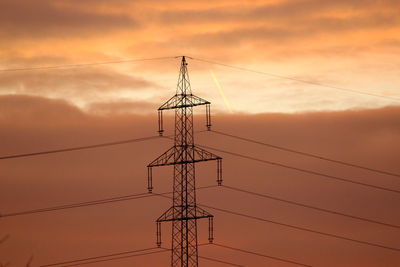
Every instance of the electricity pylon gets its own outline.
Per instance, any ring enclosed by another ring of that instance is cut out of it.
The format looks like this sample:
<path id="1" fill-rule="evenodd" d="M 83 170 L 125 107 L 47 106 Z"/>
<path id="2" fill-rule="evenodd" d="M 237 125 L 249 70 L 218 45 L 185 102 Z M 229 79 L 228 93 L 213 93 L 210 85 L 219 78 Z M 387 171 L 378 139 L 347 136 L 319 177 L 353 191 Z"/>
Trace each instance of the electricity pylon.
<path id="1" fill-rule="evenodd" d="M 160 136 L 164 135 L 162 114 L 163 110 L 175 109 L 175 125 L 174 146 L 153 161 L 148 166 L 148 189 L 151 193 L 153 189 L 152 182 L 152 167 L 174 165 L 173 180 L 173 197 L 172 206 L 156 220 L 157 232 L 157 245 L 161 247 L 161 223 L 171 221 L 172 223 L 172 242 L 171 267 L 198 267 L 198 259 L 197 219 L 208 218 L 209 222 L 209 242 L 213 242 L 213 215 L 212 215 L 196 205 L 195 163 L 203 161 L 217 160 L 217 182 L 220 186 L 222 182 L 222 158 L 194 145 L 193 110 L 193 106 L 206 105 L 206 126 L 209 131 L 211 127 L 210 104 L 211 103 L 192 94 L 189 79 L 186 60 L 183 55 L 181 63 L 180 72 L 177 87 L 176 94 L 158 109 L 158 123 Z"/>

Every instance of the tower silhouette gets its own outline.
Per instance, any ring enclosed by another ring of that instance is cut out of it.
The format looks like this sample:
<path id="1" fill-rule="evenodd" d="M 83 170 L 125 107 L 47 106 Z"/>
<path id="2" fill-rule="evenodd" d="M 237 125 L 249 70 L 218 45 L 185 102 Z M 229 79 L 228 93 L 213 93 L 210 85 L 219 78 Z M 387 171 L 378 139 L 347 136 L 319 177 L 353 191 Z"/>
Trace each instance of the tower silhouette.
<path id="1" fill-rule="evenodd" d="M 172 206 L 166 211 L 156 220 L 157 232 L 157 245 L 161 247 L 161 223 L 171 221 L 172 225 L 171 267 L 198 267 L 198 259 L 197 219 L 208 218 L 209 224 L 209 242 L 213 242 L 213 215 L 196 205 L 196 190 L 195 167 L 196 162 L 215 160 L 217 161 L 217 182 L 220 186 L 222 182 L 222 158 L 201 148 L 195 146 L 194 141 L 193 112 L 193 106 L 206 105 L 206 126 L 209 131 L 211 129 L 210 102 L 196 96 L 192 94 L 188 73 L 186 59 L 183 55 L 181 63 L 177 87 L 176 94 L 165 103 L 158 110 L 158 123 L 160 136 L 163 136 L 163 110 L 175 109 L 175 124 L 174 145 L 148 165 L 148 189 L 151 193 L 153 189 L 152 180 L 152 167 L 173 165 L 174 169 L 173 174 L 173 197 Z"/>

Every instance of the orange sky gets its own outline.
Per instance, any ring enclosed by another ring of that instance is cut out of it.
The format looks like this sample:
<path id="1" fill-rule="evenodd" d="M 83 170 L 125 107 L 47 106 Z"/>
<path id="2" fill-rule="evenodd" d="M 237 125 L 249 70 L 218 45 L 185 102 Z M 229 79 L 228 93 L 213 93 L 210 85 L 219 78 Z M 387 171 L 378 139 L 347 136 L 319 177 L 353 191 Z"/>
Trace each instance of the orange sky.
<path id="1" fill-rule="evenodd" d="M 219 1 L 208 3 L 201 1 L 98 1 L 3 0 L 0 4 L 0 39 L 0 68 L 11 68 L 105 61 L 117 59 L 185 55 L 216 60 L 221 62 L 262 71 L 390 97 L 399 98 L 399 59 L 400 5 L 397 0 L 375 1 L 371 0 L 322 1 L 318 0 L 274 1 Z M 155 62 L 120 64 L 69 70 L 22 72 L 3 72 L 0 78 L 0 94 L 22 94 L 64 99 L 84 109 L 99 113 L 126 112 L 150 112 L 145 104 L 157 105 L 159 96 L 168 97 L 176 82 L 179 59 Z M 316 110 L 340 110 L 352 108 L 373 108 L 391 105 L 398 105 L 398 101 L 366 96 L 227 68 L 189 60 L 193 83 L 197 93 L 209 98 L 214 104 L 215 111 L 228 112 L 210 74 L 210 69 L 215 73 L 234 111 L 255 113 L 270 112 L 292 112 Z M 121 109 L 116 103 L 122 103 L 125 108 Z"/>
<path id="2" fill-rule="evenodd" d="M 399 99 L 400 39 L 400 3 L 396 0 L 300 0 L 236 1 L 84 0 L 1 0 L 0 5 L 0 69 L 46 66 L 139 58 L 187 55 L 266 72 Z M 400 173 L 400 112 L 399 101 L 352 93 L 209 64 L 188 58 L 193 93 L 212 102 L 213 122 L 215 129 L 392 172 Z M 156 109 L 175 93 L 180 58 L 152 61 L 52 70 L 0 71 L 0 156 L 146 136 L 156 134 Z M 171 145 L 168 141 L 155 140 L 141 143 L 69 153 L 0 161 L 0 213 L 4 213 L 142 192 L 146 191 L 146 165 Z M 34 266 L 60 261 L 155 246 L 154 219 L 171 204 L 167 200 L 150 198 L 121 203 L 57 212 L 0 219 L 0 238 L 10 235 L 0 246 L 0 263 L 11 262 L 11 266 L 21 266 L 34 254 Z M 399 195 L 342 183 L 245 160 L 215 152 L 224 158 L 224 180 L 226 184 L 309 204 L 400 225 Z M 399 253 L 241 218 L 210 210 L 215 216 L 215 240 L 222 243 L 316 266 L 399 266 Z M 218 188 L 198 191 L 199 202 L 313 229 L 400 248 L 400 231 L 394 229 L 317 212 Z M 224 149 L 400 190 L 398 178 L 353 169 L 293 155 L 221 137 L 211 133 L 198 133 L 195 141 Z M 199 254 L 231 261 L 248 266 L 291 266 L 286 264 L 213 247 L 202 247 Z M 169 258 L 167 254 L 92 265 L 101 267 L 110 266 L 168 266 Z M 198 164 L 198 185 L 215 184 L 214 164 Z M 172 169 L 155 171 L 155 191 L 170 191 Z M 196 110 L 196 130 L 203 130 L 203 108 Z M 205 221 L 199 221 L 199 239 L 202 243 L 207 237 Z M 166 116 L 166 133 L 172 133 L 172 117 Z M 163 239 L 169 245 L 169 225 L 165 224 Z M 201 260 L 201 266 L 225 266 Z"/>

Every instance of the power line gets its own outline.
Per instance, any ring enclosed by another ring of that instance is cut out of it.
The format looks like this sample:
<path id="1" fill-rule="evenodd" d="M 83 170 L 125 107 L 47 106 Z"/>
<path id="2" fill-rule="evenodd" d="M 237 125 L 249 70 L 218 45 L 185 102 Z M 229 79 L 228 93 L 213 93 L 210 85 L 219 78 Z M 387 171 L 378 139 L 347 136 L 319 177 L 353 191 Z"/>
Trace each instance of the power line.
<path id="1" fill-rule="evenodd" d="M 74 203 L 56 206 L 44 208 L 29 210 L 14 212 L 10 213 L 0 214 L 0 218 L 11 217 L 38 213 L 55 211 L 67 209 L 77 208 L 105 204 L 124 201 L 144 198 L 157 196 L 147 192 L 145 193 L 141 193 L 133 194 L 122 196 L 118 196 L 110 198 L 101 199 L 83 202 Z M 197 188 L 200 190 L 215 187 L 218 185 L 211 185 Z M 165 192 L 161 193 L 158 193 L 158 195 L 168 195 L 173 193 L 171 192 Z"/>
<path id="2" fill-rule="evenodd" d="M 110 203 L 130 200 L 150 197 L 154 196 L 148 193 L 139 193 L 141 194 L 136 194 L 125 196 L 99 200 L 85 202 L 75 203 L 67 205 L 56 206 L 47 208 L 45 208 L 30 210 L 16 212 L 3 214 L 0 214 L 0 218 L 9 217 L 39 213 L 46 212 L 62 210 L 67 209 L 84 207 Z M 168 192 L 164 194 L 167 194 L 172 192 Z"/>
<path id="3" fill-rule="evenodd" d="M 249 254 L 267 258 L 292 264 L 297 265 L 308 267 L 312 267 L 309 265 L 308 265 L 294 261 L 281 258 L 264 254 L 252 251 L 234 247 L 229 246 L 220 244 L 214 242 L 213 245 L 224 248 Z"/>
<path id="4" fill-rule="evenodd" d="M 158 138 L 158 136 L 150 136 L 148 137 L 130 139 L 112 142 L 96 144 L 92 145 L 66 148 L 61 149 L 44 151 L 29 153 L 0 156 L 0 160 L 4 160 L 9 159 L 27 157 L 49 154 L 67 152 L 74 151 L 104 147 L 118 145 L 137 142 L 145 141 L 153 139 Z"/>
<path id="5" fill-rule="evenodd" d="M 0 214 L 0 218 L 3 217 L 12 217 L 21 215 L 25 215 L 37 213 L 54 211 L 66 209 L 77 208 L 89 206 L 105 204 L 144 198 L 157 196 L 155 194 L 143 193 L 137 193 L 139 194 L 134 194 L 90 201 L 69 204 L 38 209 L 15 212 L 12 213 Z M 400 228 L 400 226 L 369 219 L 356 216 L 339 212 L 317 207 L 301 203 L 280 198 L 247 190 L 225 185 L 223 187 L 233 190 L 257 196 L 283 202 L 290 204 L 320 211 L 333 214 L 368 222 L 378 224 L 385 226 L 396 228 Z M 205 189 L 210 188 L 217 187 L 217 185 L 211 185 L 209 186 L 199 187 L 199 189 Z M 164 192 L 162 193 L 158 193 L 158 195 L 167 195 L 173 192 Z"/>
<path id="6" fill-rule="evenodd" d="M 380 247 L 398 251 L 400 251 L 400 249 L 394 248 L 389 247 L 368 242 L 356 240 L 332 234 L 317 231 L 310 229 L 300 227 L 278 222 L 273 221 L 257 217 L 236 212 L 224 209 L 214 207 L 202 204 L 199 204 L 199 206 L 202 206 L 227 213 L 261 221 L 268 222 L 296 229 L 310 232 L 346 240 L 368 245 Z M 75 206 L 68 207 L 64 206 L 54 207 L 51 211 L 49 207 L 47 210 L 43 209 L 39 210 L 25 211 L 24 214 L 35 213 L 39 212 L 52 211 L 62 209 L 80 207 L 92 205 L 106 204 L 107 203 L 135 199 L 147 197 L 159 196 L 171 199 L 171 198 L 165 195 L 173 193 L 171 192 L 166 192 L 164 193 L 153 193 L 148 195 L 138 194 L 136 198 L 123 198 L 127 196 L 112 198 L 113 200 L 107 202 L 105 201 L 97 203 L 85 202 L 82 203 L 88 203 L 85 205 L 77 206 L 78 203 L 74 204 Z M 22 215 L 22 212 L 15 213 L 5 214 L 0 217 L 3 217 Z M 203 189 L 207 188 L 216 187 L 214 184 L 213 186 L 199 187 L 199 189 Z"/>
<path id="7" fill-rule="evenodd" d="M 94 260 L 82 259 L 70 261 L 69 262 L 55 263 L 46 265 L 42 265 L 38 267 L 47 267 L 51 266 L 66 267 L 78 266 L 83 265 L 96 263 L 110 261 L 129 258 L 148 255 L 156 254 L 161 253 L 169 251 L 167 250 L 162 249 L 157 251 L 145 252 L 137 254 L 132 255 L 120 256 L 110 258 L 106 258 L 104 257 L 109 257 L 108 255 L 93 257 L 90 258 L 97 258 Z M 146 251 L 152 249 L 159 249 L 156 247 L 154 248 L 144 249 L 141 251 Z M 125 254 L 126 253 L 119 253 L 121 254 Z"/>
<path id="8" fill-rule="evenodd" d="M 60 262 L 49 264 L 39 266 L 41 267 L 47 267 L 60 265 L 73 263 L 91 260 L 94 260 L 109 257 L 118 256 L 135 253 L 153 250 L 155 249 L 159 249 L 156 247 L 150 247 L 152 248 L 147 248 L 143 249 L 135 250 L 121 252 L 109 254 L 98 256 L 96 256 L 85 258 L 73 260 Z"/>
<path id="9" fill-rule="evenodd" d="M 308 81 L 291 77 L 269 73 L 231 65 L 210 60 L 203 59 L 191 57 L 187 57 L 194 60 L 227 67 L 244 71 L 251 72 L 283 79 L 285 79 L 307 84 L 329 88 L 349 92 L 371 96 L 387 99 L 389 100 L 400 101 L 400 99 L 395 98 L 366 92 L 356 90 L 352 89 L 328 85 L 316 82 Z M 164 57 L 149 58 L 135 59 L 128 59 L 109 61 L 86 63 L 70 64 L 56 65 L 52 66 L 34 67 L 11 68 L 7 69 L 0 69 L 0 72 L 26 71 L 37 70 L 65 69 L 66 68 L 79 68 L 91 66 L 100 65 L 116 64 L 134 62 L 160 60 L 178 58 L 182 56 L 168 56 Z"/>
<path id="10" fill-rule="evenodd" d="M 398 225 L 391 224 L 378 221 L 365 218 L 347 214 L 340 212 L 330 210 L 313 206 L 297 202 L 284 199 L 264 194 L 262 194 L 243 189 L 225 185 L 222 186 L 224 187 L 235 191 L 242 192 L 247 194 L 254 195 L 260 197 L 271 199 L 294 205 L 311 209 L 336 215 L 338 215 L 346 217 L 363 221 L 367 222 L 381 225 L 391 227 L 398 229 L 400 228 L 400 226 Z"/>
<path id="11" fill-rule="evenodd" d="M 216 262 L 232 266 L 240 267 L 244 267 L 243 265 L 239 265 L 234 263 L 229 262 L 218 259 L 213 258 L 204 256 L 198 255 L 199 258 L 205 259 L 207 260 Z M 213 243 L 204 243 L 202 244 L 197 245 L 199 246 L 211 245 Z M 166 249 L 168 248 L 160 247 L 167 250 L 170 250 L 171 252 L 171 249 Z"/>
<path id="12" fill-rule="evenodd" d="M 256 73 L 270 76 L 278 78 L 290 80 L 302 83 L 334 89 L 354 93 L 377 97 L 396 101 L 400 101 L 400 99 L 371 93 L 356 90 L 352 89 L 328 85 L 316 82 L 308 81 L 291 77 L 269 73 L 231 65 L 210 60 L 203 59 L 191 57 L 187 57 L 194 60 L 227 67 L 244 71 Z M 27 71 L 38 70 L 65 69 L 66 68 L 79 68 L 91 66 L 100 65 L 116 64 L 134 62 L 159 60 L 179 58 L 182 56 L 167 56 L 165 57 L 148 58 L 136 59 L 128 59 L 109 61 L 86 63 L 70 64 L 56 65 L 52 66 L 34 67 L 11 68 L 7 69 L 0 69 L 0 72 Z"/>
<path id="13" fill-rule="evenodd" d="M 91 257 L 74 260 L 66 261 L 43 265 L 38 267 L 50 267 L 54 266 L 61 267 L 68 267 L 77 266 L 96 263 L 116 260 L 130 258 L 140 256 L 155 254 L 171 251 L 171 249 L 154 247 L 152 248 L 148 248 L 130 251 L 121 252 L 117 253 L 110 254 Z M 203 256 L 199 256 L 199 258 L 232 266 L 241 267 L 245 266 L 229 262 L 209 257 Z M 199 246 L 208 245 L 210 244 L 199 244 Z M 126 254 L 139 253 L 139 254 L 128 255 Z M 160 249 L 162 250 L 152 251 L 155 249 Z"/>
<path id="14" fill-rule="evenodd" d="M 95 263 L 110 261 L 121 259 L 129 258 L 160 253 L 170 251 L 171 249 L 164 248 L 160 251 L 151 251 L 159 248 L 153 247 L 154 248 L 149 248 L 137 250 L 116 253 L 104 255 L 85 258 L 49 264 L 43 265 L 38 266 L 41 267 L 53 267 L 51 266 L 66 267 L 77 266 Z M 284 259 L 246 250 L 238 248 L 235 248 L 221 244 L 212 243 L 212 245 L 242 252 L 263 257 L 271 258 L 272 259 L 302 266 L 310 266 L 307 265 Z M 227 265 L 239 267 L 243 267 L 245 266 L 226 261 L 214 258 L 199 255 L 199 258 Z M 140 252 L 142 253 L 131 255 L 125 255 L 128 254 L 137 253 Z M 210 245 L 210 243 L 206 244 L 201 244 L 198 246 L 206 245 Z M 151 252 L 145 252 L 150 250 Z"/>
<path id="15" fill-rule="evenodd" d="M 340 181 L 359 185 L 372 188 L 386 191 L 396 193 L 400 193 L 400 191 L 395 189 L 388 188 L 356 181 L 341 177 L 331 175 L 310 170 L 300 168 L 280 163 L 261 159 L 254 157 L 249 156 L 242 154 L 228 151 L 208 146 L 203 145 L 199 145 L 197 146 L 202 147 L 214 150 L 220 152 L 247 159 L 260 162 L 263 163 L 280 167 L 297 171 L 301 172 L 315 175 L 336 180 Z"/>
<path id="16" fill-rule="evenodd" d="M 256 73 L 273 77 L 283 79 L 295 81 L 301 83 L 307 84 L 339 90 L 353 93 L 376 97 L 382 98 L 388 100 L 396 101 L 400 101 L 400 99 L 387 96 L 380 95 L 366 92 L 353 89 L 345 88 L 329 85 L 324 84 L 316 82 L 304 80 L 296 78 L 284 76 L 266 72 L 255 70 L 237 66 L 230 65 L 210 60 L 191 57 L 187 57 L 198 61 L 199 61 L 222 66 L 234 69 L 250 72 Z"/>
<path id="17" fill-rule="evenodd" d="M 8 217 L 22 215 L 44 212 L 55 211 L 63 209 L 66 209 L 82 207 L 94 205 L 106 204 L 108 203 L 124 201 L 143 198 L 149 197 L 160 196 L 160 195 L 164 196 L 173 193 L 171 192 L 165 192 L 161 193 L 156 193 L 152 194 L 146 193 L 141 193 L 132 195 L 122 196 L 111 198 L 92 201 L 76 203 L 67 205 L 53 207 L 33 210 L 11 213 L 1 215 L 0 217 Z M 330 213 L 360 220 L 392 227 L 399 228 L 399 226 L 385 223 L 355 216 L 325 209 L 311 206 L 300 203 L 274 197 L 245 190 L 229 186 L 224 186 L 226 188 L 250 194 L 288 203 L 295 205 Z M 204 189 L 209 188 L 216 187 L 216 185 L 210 185 L 212 186 L 199 187 L 199 189 Z"/>
<path id="18" fill-rule="evenodd" d="M 220 263 L 232 266 L 240 267 L 244 267 L 244 265 L 240 265 L 233 263 L 217 259 L 209 257 L 204 256 L 200 256 L 200 255 L 197 257 L 211 261 Z"/>
<path id="19" fill-rule="evenodd" d="M 147 137 L 138 138 L 116 141 L 112 142 L 102 143 L 84 146 L 72 147 L 54 150 L 41 151 L 37 152 L 19 154 L 0 156 L 0 160 L 4 160 L 9 159 L 36 156 L 48 154 L 59 153 L 89 149 L 118 145 L 119 145 L 138 142 L 150 140 L 159 138 L 159 136 L 149 136 Z M 205 131 L 207 130 L 203 130 L 199 131 L 194 132 L 196 133 L 200 133 Z M 168 136 L 163 136 L 166 137 L 170 137 Z"/>
<path id="20" fill-rule="evenodd" d="M 370 171 L 382 174 L 393 176 L 400 177 L 400 174 L 395 173 L 376 169 L 351 163 L 322 156 L 310 153 L 292 149 L 290 148 L 279 146 L 272 144 L 255 140 L 253 139 L 242 137 L 215 130 L 211 130 L 211 132 L 245 141 L 265 146 L 280 150 L 298 154 L 301 155 L 331 162 L 348 166 L 361 169 Z"/>
<path id="21" fill-rule="evenodd" d="M 166 57 L 147 58 L 137 59 L 126 59 L 120 60 L 108 61 L 89 63 L 68 64 L 51 66 L 37 67 L 30 67 L 16 68 L 4 69 L 0 69 L 0 72 L 24 71 L 39 70 L 63 69 L 66 68 L 79 68 L 97 65 L 117 64 L 133 62 L 146 61 L 160 60 L 177 58 L 181 56 L 168 56 Z"/>
<path id="22" fill-rule="evenodd" d="M 215 207 L 209 205 L 201 204 L 198 203 L 198 206 L 204 207 L 216 210 L 222 212 L 234 215 L 251 219 L 274 224 L 294 229 L 313 233 L 334 238 L 353 242 L 361 244 L 366 245 L 382 248 L 395 251 L 400 251 L 400 248 L 396 248 L 378 244 L 374 243 L 350 238 L 341 236 L 334 234 L 323 232 L 307 228 L 297 226 L 284 223 L 271 220 L 258 217 L 229 210 Z M 161 197 L 167 198 L 171 199 L 172 198 L 164 195 L 158 195 Z"/>
<path id="23" fill-rule="evenodd" d="M 349 238 L 333 234 L 319 231 L 307 228 L 292 225 L 267 219 L 262 218 L 237 212 L 225 209 L 215 207 L 203 204 L 198 204 L 198 206 L 200 206 L 216 210 L 222 212 L 251 219 L 274 224 L 298 230 L 309 232 L 326 236 L 353 242 L 361 244 L 366 245 L 382 248 L 395 251 L 400 251 L 400 248 L 396 248 L 378 244 L 370 242 Z M 162 195 L 159 196 L 172 199 L 170 197 Z"/>
<path id="24" fill-rule="evenodd" d="M 269 223 L 303 231 L 317 234 L 334 238 L 349 241 L 360 244 L 372 246 L 390 250 L 398 252 L 400 251 L 400 248 L 391 247 L 370 242 L 364 241 L 359 240 L 333 234 L 319 231 L 311 229 L 284 223 L 258 217 L 250 215 L 229 210 L 202 204 L 197 205 L 212 209 L 222 212 L 227 213 L 238 216 Z"/>

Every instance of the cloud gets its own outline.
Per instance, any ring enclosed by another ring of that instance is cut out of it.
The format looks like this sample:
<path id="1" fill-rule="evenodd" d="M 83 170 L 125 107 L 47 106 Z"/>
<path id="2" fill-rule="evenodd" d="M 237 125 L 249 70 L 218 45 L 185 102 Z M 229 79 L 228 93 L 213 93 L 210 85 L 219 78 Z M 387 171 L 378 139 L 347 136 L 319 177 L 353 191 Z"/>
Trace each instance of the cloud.
<path id="1" fill-rule="evenodd" d="M 299 19 L 310 18 L 316 18 L 327 15 L 335 16 L 340 15 L 341 12 L 346 13 L 357 10 L 356 14 L 363 14 L 368 15 L 373 19 L 373 14 L 378 10 L 382 12 L 391 14 L 396 17 L 394 10 L 400 10 L 398 2 L 394 0 L 382 1 L 367 0 L 367 1 L 358 0 L 346 1 L 342 0 L 338 1 L 301 0 L 300 0 L 295 1 L 277 1 L 273 3 L 249 5 L 234 1 L 222 7 L 212 7 L 199 9 L 197 8 L 186 8 L 164 11 L 153 18 L 161 20 L 164 23 L 172 24 L 179 23 L 199 24 L 210 23 L 239 22 L 241 23 L 262 21 L 267 22 L 293 22 Z M 292 26 L 297 26 L 293 23 Z"/>
<path id="2" fill-rule="evenodd" d="M 2 38 L 0 53 L 2 68 L 43 65 L 55 65 L 67 63 L 94 62 L 119 58 L 141 58 L 187 54 L 195 57 L 212 59 L 225 63 L 288 76 L 294 76 L 311 74 L 315 76 L 329 76 L 332 81 L 343 81 L 339 84 L 346 88 L 357 88 L 376 93 L 383 88 L 387 91 L 394 90 L 396 82 L 387 69 L 394 69 L 398 61 L 397 42 L 384 42 L 397 39 L 399 25 L 398 2 L 393 0 L 377 1 L 346 0 L 330 1 L 305 0 L 231 1 L 150 1 L 105 0 L 75 1 L 68 0 L 16 1 L 6 0 L 1 2 L 0 15 L 1 32 L 8 35 Z M 51 71 L 0 75 L 1 94 L 15 93 L 39 95 L 47 97 L 68 99 L 81 107 L 89 102 L 112 103 L 122 98 L 134 100 L 150 98 L 158 88 L 150 79 L 160 81 L 173 86 L 177 75 L 178 58 L 176 64 L 172 61 L 152 61 L 115 66 L 122 72 L 103 69 L 95 70 L 64 70 L 57 73 Z M 248 95 L 256 100 L 268 96 L 268 82 L 262 77 L 221 67 L 221 75 L 226 74 L 226 82 L 232 84 L 230 91 L 237 95 L 244 90 L 237 85 L 239 80 L 255 82 Z M 297 110 L 308 108 L 329 109 L 337 108 L 344 109 L 356 106 L 369 106 L 369 102 L 349 97 L 342 105 L 309 104 L 308 96 L 304 95 L 306 104 Z M 202 76 L 216 66 L 192 61 L 190 67 L 193 78 Z M 270 106 L 260 103 L 254 112 L 265 112 Z M 208 89 L 207 79 L 201 79 L 197 85 Z M 242 111 L 248 110 L 245 102 L 237 97 Z M 274 98 L 276 104 L 287 110 L 288 105 Z M 331 96 L 323 93 L 318 93 L 321 100 Z M 373 63 L 375 69 L 370 68 L 370 73 L 362 72 Z M 387 102 L 376 100 L 379 105 L 387 105 Z M 130 69 L 122 73 L 123 68 Z"/>
<path id="3" fill-rule="evenodd" d="M 127 14 L 123 14 L 101 13 L 87 10 L 70 8 L 60 5 L 63 2 L 57 2 L 49 0 L 41 0 L 37 1 L 33 0 L 4 0 L 0 2 L 0 23 L 2 26 L 0 32 L 0 36 L 11 38 L 21 37 L 26 38 L 57 38 L 69 36 L 78 36 L 81 38 L 88 38 L 89 35 L 105 33 L 105 31 L 116 30 L 123 28 L 137 28 L 139 24 Z"/>
<path id="4" fill-rule="evenodd" d="M 384 51 L 385 47 L 377 45 L 381 38 L 396 38 L 395 32 L 400 26 L 400 20 L 398 14 L 400 7 L 396 1 L 313 1 L 279 1 L 275 3 L 247 5 L 239 2 L 234 2 L 221 7 L 195 8 L 191 7 L 157 12 L 148 12 L 152 20 L 148 24 L 156 28 L 163 38 L 157 38 L 136 43 L 132 45 L 132 50 L 147 53 L 153 53 L 158 52 L 160 48 L 168 54 L 189 54 L 206 55 L 210 58 L 243 60 L 256 57 L 280 59 L 284 58 L 294 50 L 304 51 L 307 56 L 331 57 L 342 58 L 354 53 L 358 55 L 364 53 L 378 53 Z M 296 59 L 304 53 L 294 51 Z M 168 32 L 175 29 L 173 33 Z"/>
<path id="5" fill-rule="evenodd" d="M 61 116 L 64 116 L 64 113 L 79 114 L 78 109 L 64 100 L 58 100 L 41 97 L 25 95 L 1 95 L 0 98 L 1 106 L 0 104 L 2 118 L 6 118 L 12 120 L 12 117 L 19 118 L 19 114 L 28 114 L 32 112 L 43 112 L 43 115 L 47 114 L 47 116 L 56 113 L 62 113 Z"/>
<path id="6" fill-rule="evenodd" d="M 400 26 L 400 19 L 397 17 L 388 17 L 383 15 L 374 17 L 366 16 L 357 16 L 349 18 L 305 18 L 298 21 L 293 25 L 269 25 L 261 26 L 241 27 L 225 30 L 194 34 L 190 33 L 180 38 L 179 42 L 186 44 L 188 47 L 191 43 L 196 47 L 204 48 L 215 47 L 233 48 L 246 43 L 263 43 L 269 45 L 283 44 L 281 42 L 302 41 L 305 39 L 318 37 L 321 35 L 344 35 L 356 31 L 370 30 L 383 28 L 391 28 Z"/>
<path id="7" fill-rule="evenodd" d="M 136 193 L 146 192 L 146 165 L 173 144 L 166 139 L 161 139 L 90 150 L 3 161 L 0 183 L 0 210 L 5 213 Z M 154 220 L 171 205 L 170 201 L 154 197 L 103 205 L 26 216 L 4 218 L 0 221 L 3 232 L 9 233 L 11 237 L 1 249 L 5 260 L 17 265 L 34 250 L 36 260 L 44 264 L 154 246 Z M 400 108 L 393 107 L 384 109 L 292 114 L 225 115 L 213 117 L 213 127 L 222 131 L 271 143 L 371 167 L 399 173 L 398 154 L 400 147 Z M 2 96 L 0 100 L 0 137 L 1 155 L 99 143 L 155 135 L 157 122 L 156 114 L 143 116 L 134 114 L 99 116 L 84 113 L 64 101 L 24 96 Z M 392 223 L 399 222 L 398 195 L 365 188 L 267 165 L 215 152 L 223 157 L 223 172 L 225 184 L 311 205 Z M 380 248 L 375 248 L 260 222 L 211 211 L 214 216 L 216 238 L 220 243 L 304 262 L 314 266 L 342 266 L 351 263 L 355 266 L 394 266 L 398 260 L 398 255 Z M 328 214 L 230 191 L 223 187 L 197 191 L 198 202 L 304 227 L 386 245 L 397 246 L 399 238 L 398 230 Z M 295 155 L 217 135 L 211 132 L 196 133 L 196 142 L 223 149 L 295 166 L 347 177 L 359 181 L 395 188 L 399 187 L 398 179 Z M 153 170 L 155 192 L 171 191 L 172 183 L 172 166 Z M 215 164 L 201 163 L 196 166 L 196 184 L 200 186 L 215 183 Z M 139 266 L 165 266 L 170 258 L 166 257 L 134 258 L 133 264 Z M 235 253 L 235 260 L 254 266 L 265 266 L 269 262 Z M 229 252 L 210 247 L 207 256 L 217 254 L 222 258 L 233 258 Z M 199 220 L 199 242 L 207 239 L 206 222 Z M 164 244 L 170 243 L 167 224 L 162 227 Z M 204 118 L 195 117 L 196 130 L 204 129 Z M 166 117 L 166 134 L 173 133 L 171 117 Z M 124 266 L 124 262 L 114 261 L 113 267 Z"/>
<path id="8" fill-rule="evenodd" d="M 33 67 L 44 66 L 49 66 L 63 64 L 68 64 L 68 59 L 63 56 L 59 55 L 51 55 L 47 54 L 39 55 L 25 56 L 22 54 L 15 51 L 9 50 L 8 53 L 3 53 L 1 65 L 5 66 L 4 69 L 15 68 Z"/>
<path id="9" fill-rule="evenodd" d="M 51 123 L 58 123 L 61 117 L 63 120 L 70 119 L 79 119 L 83 117 L 83 113 L 76 107 L 64 100 L 54 99 L 25 95 L 0 95 L 0 123 L 4 125 L 5 124 L 24 125 L 28 122 L 38 125 L 45 123 L 47 126 Z"/>
<path id="10" fill-rule="evenodd" d="M 91 103 L 88 108 L 88 112 L 95 114 L 104 115 L 104 114 L 108 115 L 125 114 L 140 114 L 144 113 L 155 112 L 159 105 L 159 104 L 155 103 L 140 101 L 132 101 L 124 99 L 119 99 L 121 100 L 117 100 L 110 102 L 99 102 Z"/>
<path id="11" fill-rule="evenodd" d="M 17 71 L 3 72 L 0 78 L 0 91 L 24 94 L 63 96 L 67 98 L 71 96 L 78 96 L 86 98 L 107 93 L 114 93 L 125 90 L 138 91 L 150 88 L 156 89 L 160 87 L 154 83 L 141 78 L 118 72 L 110 68 L 100 67 L 65 69 L 27 71 Z"/>

